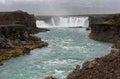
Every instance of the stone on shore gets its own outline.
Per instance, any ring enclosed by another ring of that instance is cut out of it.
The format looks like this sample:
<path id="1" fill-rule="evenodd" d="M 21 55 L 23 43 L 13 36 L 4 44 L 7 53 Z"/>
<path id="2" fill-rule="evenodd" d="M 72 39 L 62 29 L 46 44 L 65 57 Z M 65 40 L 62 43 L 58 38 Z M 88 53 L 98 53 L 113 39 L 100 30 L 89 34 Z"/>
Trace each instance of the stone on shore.
<path id="1" fill-rule="evenodd" d="M 120 77 L 120 51 L 111 51 L 111 53 L 103 57 L 97 58 L 94 60 L 89 62 L 85 62 L 83 65 L 82 69 L 78 70 L 80 69 L 76 70 L 76 69 L 71 73 L 67 76 L 67 79 L 119 79 Z M 74 71 L 78 71 L 79 72 L 74 72 Z"/>
<path id="2" fill-rule="evenodd" d="M 47 77 L 44 79 L 57 79 L 55 77 L 51 76 Z"/>

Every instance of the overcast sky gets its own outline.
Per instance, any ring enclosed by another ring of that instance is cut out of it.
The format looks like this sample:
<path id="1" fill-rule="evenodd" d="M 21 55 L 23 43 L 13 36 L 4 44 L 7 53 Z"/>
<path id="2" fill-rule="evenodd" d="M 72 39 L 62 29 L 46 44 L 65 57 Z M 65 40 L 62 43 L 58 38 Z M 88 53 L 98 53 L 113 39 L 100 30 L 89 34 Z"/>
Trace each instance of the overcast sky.
<path id="1" fill-rule="evenodd" d="M 95 13 L 120 13 L 120 0 L 0 0 L 0 11 L 6 11 L 21 10 L 27 11 L 27 12 L 36 14 L 37 15 L 52 15 L 56 14 L 54 15 L 61 14 L 80 14 Z"/>

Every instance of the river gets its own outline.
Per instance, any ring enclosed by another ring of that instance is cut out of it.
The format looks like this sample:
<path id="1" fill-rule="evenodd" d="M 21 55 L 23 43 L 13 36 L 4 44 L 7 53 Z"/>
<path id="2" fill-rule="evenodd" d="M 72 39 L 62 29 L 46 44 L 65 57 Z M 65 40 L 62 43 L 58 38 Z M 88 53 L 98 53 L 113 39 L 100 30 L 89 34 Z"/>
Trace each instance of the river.
<path id="1" fill-rule="evenodd" d="M 35 34 L 34 36 L 41 37 L 42 39 L 43 40 L 49 43 L 49 46 L 41 49 L 39 48 L 32 50 L 30 55 L 23 56 L 15 58 L 13 58 L 4 62 L 4 65 L 0 67 L 0 79 L 44 79 L 44 77 L 54 75 L 52 76 L 56 76 L 59 79 L 65 79 L 68 73 L 72 71 L 75 67 L 77 65 L 82 65 L 83 62 L 93 60 L 94 58 L 103 56 L 109 53 L 110 49 L 110 47 L 113 45 L 109 43 L 100 42 L 89 39 L 88 35 L 90 31 L 86 31 L 85 28 L 69 28 L 65 27 L 67 28 L 50 28 L 50 31 L 42 33 Z"/>

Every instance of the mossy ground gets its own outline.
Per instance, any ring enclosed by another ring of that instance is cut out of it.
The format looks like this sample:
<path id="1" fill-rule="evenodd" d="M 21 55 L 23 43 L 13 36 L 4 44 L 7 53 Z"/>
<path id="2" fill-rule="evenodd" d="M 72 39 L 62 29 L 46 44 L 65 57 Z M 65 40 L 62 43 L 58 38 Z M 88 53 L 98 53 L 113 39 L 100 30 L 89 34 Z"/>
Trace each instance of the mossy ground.
<path id="1" fill-rule="evenodd" d="M 32 50 L 36 48 L 40 48 L 44 47 L 48 45 L 46 42 L 40 42 L 38 43 L 28 44 L 24 46 L 24 48 L 17 47 L 13 49 L 8 49 L 10 50 L 5 51 L 5 53 L 0 55 L 0 62 L 5 61 L 3 60 L 7 60 L 13 57 L 17 57 L 21 55 L 27 54 L 31 51 L 29 50 Z"/>
<path id="2" fill-rule="evenodd" d="M 117 41 L 116 41 L 114 46 L 116 47 L 114 48 L 120 49 L 120 40 L 119 40 Z"/>

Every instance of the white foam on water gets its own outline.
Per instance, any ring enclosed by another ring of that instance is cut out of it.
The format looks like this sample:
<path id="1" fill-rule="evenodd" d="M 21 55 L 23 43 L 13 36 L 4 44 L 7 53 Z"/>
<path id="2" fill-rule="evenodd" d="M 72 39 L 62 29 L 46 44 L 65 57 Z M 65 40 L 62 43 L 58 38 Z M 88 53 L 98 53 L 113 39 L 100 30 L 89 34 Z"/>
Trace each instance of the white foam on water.
<path id="1" fill-rule="evenodd" d="M 61 70 L 59 70 L 55 69 L 55 73 L 54 76 L 64 79 L 65 79 L 66 76 L 64 75 L 65 71 Z"/>
<path id="2" fill-rule="evenodd" d="M 61 48 L 68 50 L 76 50 L 85 49 L 85 47 L 83 46 L 79 47 L 81 46 L 64 46 Z"/>
<path id="3" fill-rule="evenodd" d="M 41 27 L 41 28 L 53 28 L 53 27 L 81 27 L 82 26 L 82 27 L 88 27 L 88 23 L 90 22 L 88 21 L 88 17 L 72 17 L 71 15 L 70 17 L 52 17 L 50 21 L 51 22 L 51 24 L 45 22 L 44 20 L 38 20 L 36 21 L 37 27 L 39 27 L 40 28 Z M 52 25 L 51 24 L 52 24 Z"/>
<path id="4" fill-rule="evenodd" d="M 66 71 L 60 70 L 55 69 L 55 73 L 60 74 L 64 73 Z"/>
<path id="5" fill-rule="evenodd" d="M 64 60 L 54 59 L 56 60 L 52 60 L 46 61 L 43 63 L 52 65 L 59 64 L 67 64 L 67 62 L 68 61 Z"/>
<path id="6" fill-rule="evenodd" d="M 42 20 L 38 20 L 37 19 L 36 24 L 38 28 L 43 27 L 49 27 L 49 25 Z"/>
<path id="7" fill-rule="evenodd" d="M 74 69 L 76 65 L 81 65 L 83 62 L 92 60 L 92 59 L 106 55 L 110 51 L 109 48 L 112 44 L 104 43 L 95 41 L 88 38 L 88 32 L 81 28 L 80 29 L 76 28 L 50 28 L 51 31 L 37 34 L 36 36 L 43 38 L 41 39 L 49 43 L 49 46 L 41 49 L 42 48 L 38 49 L 40 48 L 31 51 L 31 55 L 22 56 L 17 58 L 14 58 L 8 61 L 5 61 L 3 66 L 0 67 L 0 78 L 3 79 L 43 79 L 48 76 L 54 76 L 58 79 L 66 79 L 66 77 L 68 74 L 68 72 L 70 72 Z"/>

